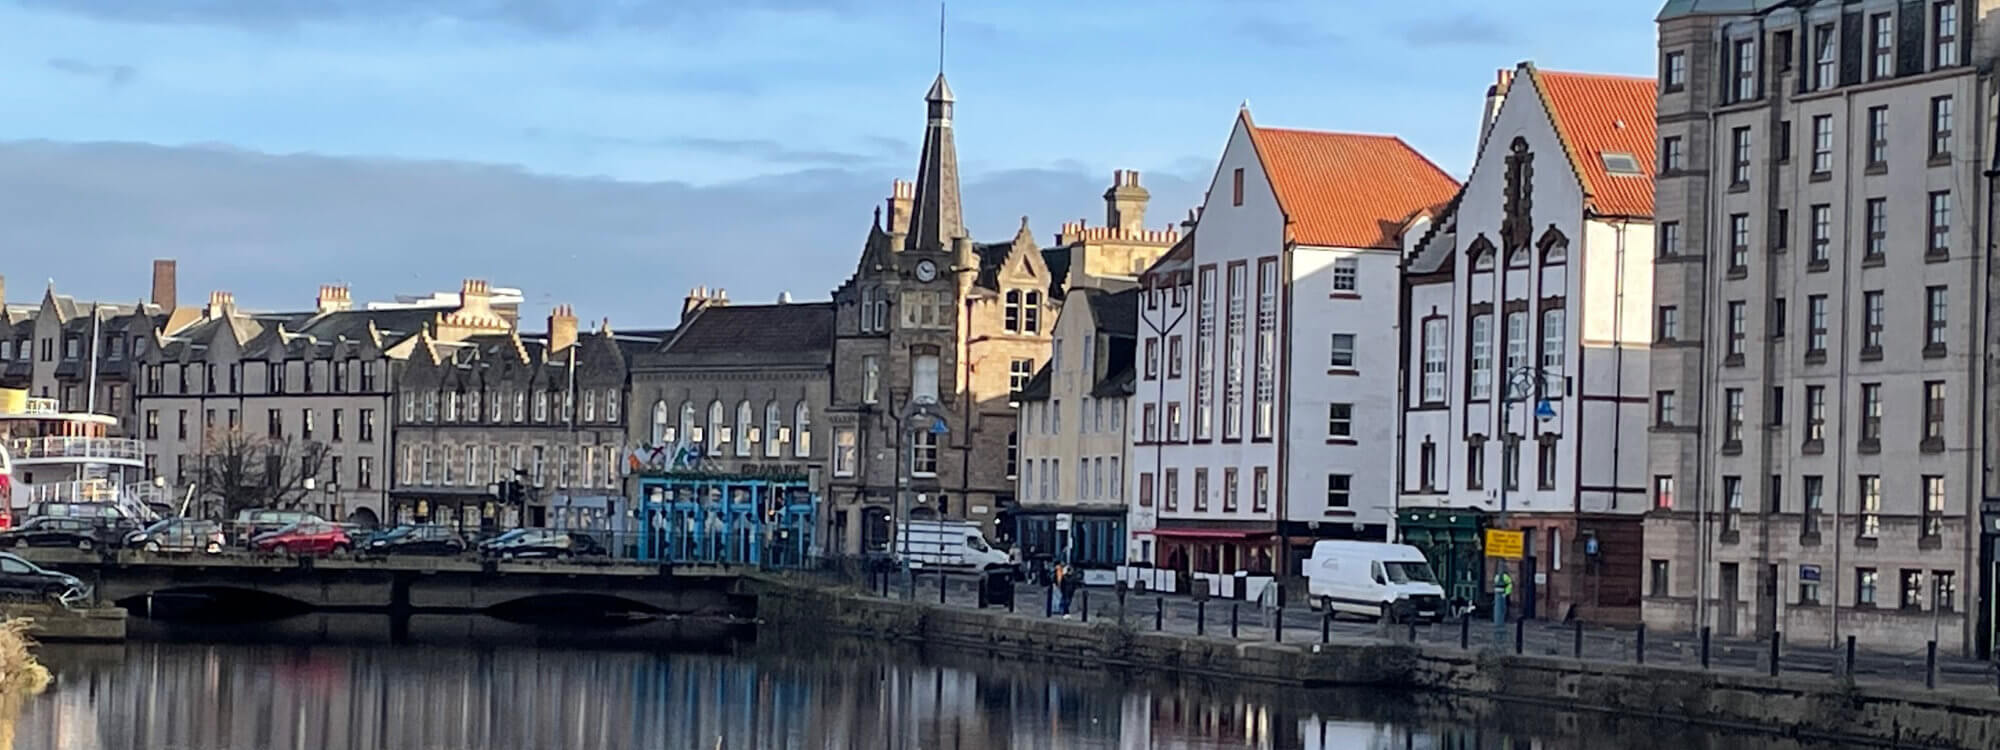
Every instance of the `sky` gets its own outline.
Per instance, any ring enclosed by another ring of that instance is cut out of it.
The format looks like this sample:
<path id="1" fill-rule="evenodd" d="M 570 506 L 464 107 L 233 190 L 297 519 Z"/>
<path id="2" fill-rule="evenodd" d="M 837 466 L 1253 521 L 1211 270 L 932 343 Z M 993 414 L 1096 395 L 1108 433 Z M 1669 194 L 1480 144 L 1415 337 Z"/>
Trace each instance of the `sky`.
<path id="1" fill-rule="evenodd" d="M 690 287 L 724 287 L 736 303 L 824 299 L 853 272 L 861 244 L 893 178 L 913 178 L 924 121 L 923 96 L 939 66 L 939 6 L 923 0 L 0 0 L 0 262 L 8 303 L 35 302 L 46 282 L 80 298 L 134 302 L 147 292 L 151 258 L 178 258 L 181 302 L 227 289 L 245 309 L 305 309 L 322 283 L 349 283 L 357 301 L 456 288 L 465 277 L 524 289 L 529 316 L 568 302 L 586 319 L 610 318 L 614 330 L 671 326 Z M 979 241 L 1011 238 L 1023 215 L 1044 245 L 1064 221 L 1104 222 L 1102 195 L 1114 169 L 1137 169 L 1153 195 L 1147 223 L 1162 228 L 1199 204 L 1240 104 L 1262 125 L 1400 135 L 1454 175 L 1467 171 L 1485 90 L 1498 70 L 1528 59 L 1545 69 L 1651 75 L 1657 0 L 1094 0 L 956 1 L 945 10 L 944 67 L 958 100 L 955 122 L 969 230 Z"/>

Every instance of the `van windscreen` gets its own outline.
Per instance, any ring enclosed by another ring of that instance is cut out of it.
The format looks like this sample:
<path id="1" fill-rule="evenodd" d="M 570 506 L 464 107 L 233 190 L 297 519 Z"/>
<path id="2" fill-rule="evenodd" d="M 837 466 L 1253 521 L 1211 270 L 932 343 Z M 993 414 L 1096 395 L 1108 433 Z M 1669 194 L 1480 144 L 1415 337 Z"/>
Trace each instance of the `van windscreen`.
<path id="1" fill-rule="evenodd" d="M 1385 562 L 1384 566 L 1391 581 L 1399 584 L 1415 582 L 1426 583 L 1435 583 L 1436 579 L 1427 563 L 1421 562 Z"/>

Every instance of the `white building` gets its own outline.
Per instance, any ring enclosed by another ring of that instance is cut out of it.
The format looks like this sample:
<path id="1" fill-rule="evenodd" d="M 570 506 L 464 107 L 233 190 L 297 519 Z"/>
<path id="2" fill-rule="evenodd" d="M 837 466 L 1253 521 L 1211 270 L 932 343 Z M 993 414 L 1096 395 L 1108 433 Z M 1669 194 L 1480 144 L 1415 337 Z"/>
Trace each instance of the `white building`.
<path id="1" fill-rule="evenodd" d="M 1126 468 L 1132 448 L 1125 423 L 1134 382 L 1134 337 L 1139 290 L 1111 293 L 1091 288 L 1071 288 L 1055 325 L 1050 360 L 1016 395 L 1020 408 L 1017 506 L 1012 511 L 1015 537 L 1022 559 L 1029 562 L 1062 561 L 1084 568 L 1109 569 L 1126 563 L 1128 555 Z"/>
<path id="2" fill-rule="evenodd" d="M 1135 534 L 1141 558 L 1184 573 L 1225 574 L 1240 570 L 1290 572 L 1315 538 L 1386 538 L 1393 519 L 1396 408 L 1398 268 L 1403 243 L 1399 230 L 1411 217 L 1444 204 L 1458 190 L 1455 180 L 1396 137 L 1259 128 L 1246 110 L 1239 113 L 1193 233 L 1144 275 L 1138 329 L 1140 370 L 1131 417 L 1136 434 L 1132 470 L 1139 514 L 1157 513 L 1158 528 Z"/>
<path id="3" fill-rule="evenodd" d="M 1514 606 L 1519 613 L 1559 617 L 1570 611 L 1628 620 L 1638 618 L 1647 441 L 1646 400 L 1652 260 L 1652 148 L 1656 94 L 1652 79 L 1541 71 L 1526 63 L 1502 73 L 1490 93 L 1479 153 L 1461 195 L 1434 220 L 1412 225 L 1406 283 L 1400 527 L 1403 539 L 1419 546 L 1438 564 L 1455 596 L 1477 599 L 1487 574 L 1477 540 L 1483 527 L 1521 529 L 1528 541 Z"/>

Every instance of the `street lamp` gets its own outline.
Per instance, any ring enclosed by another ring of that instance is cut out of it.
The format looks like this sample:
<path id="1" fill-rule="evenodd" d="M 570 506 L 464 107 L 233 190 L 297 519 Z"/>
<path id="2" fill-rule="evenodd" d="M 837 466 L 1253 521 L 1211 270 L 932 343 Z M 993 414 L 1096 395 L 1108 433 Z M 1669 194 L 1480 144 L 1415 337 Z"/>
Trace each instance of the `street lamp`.
<path id="1" fill-rule="evenodd" d="M 1522 460 L 1521 440 L 1511 433 L 1510 419 L 1513 402 L 1523 404 L 1524 433 L 1531 433 L 1534 422 L 1527 413 L 1526 404 L 1531 400 L 1535 402 L 1537 415 L 1545 419 L 1554 419 L 1554 413 L 1543 393 L 1550 373 L 1539 367 L 1523 365 L 1507 371 L 1501 396 L 1500 430 L 1503 441 L 1502 474 L 1499 491 L 1499 510 L 1494 524 L 1503 529 L 1509 509 L 1509 490 L 1511 482 L 1518 481 L 1520 464 Z M 1505 625 L 1507 598 L 1496 591 L 1494 598 L 1494 621 L 1497 628 Z M 1496 578 L 1506 570 L 1506 558 L 1497 558 Z M 1506 448 L 1509 444 L 1514 445 L 1513 455 L 1509 456 Z"/>

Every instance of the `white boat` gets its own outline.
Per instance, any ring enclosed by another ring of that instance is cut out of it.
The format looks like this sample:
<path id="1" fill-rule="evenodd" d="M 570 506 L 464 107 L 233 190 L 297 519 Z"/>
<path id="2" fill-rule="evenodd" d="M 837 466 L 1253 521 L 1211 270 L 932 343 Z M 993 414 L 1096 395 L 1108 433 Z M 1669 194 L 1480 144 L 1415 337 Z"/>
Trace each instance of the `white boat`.
<path id="1" fill-rule="evenodd" d="M 30 397 L 25 390 L 0 389 L 0 477 L 0 497 L 4 497 L 9 521 L 42 515 L 128 517 L 141 522 L 159 517 L 152 505 L 164 501 L 164 489 L 146 480 L 145 453 L 141 441 L 112 435 L 118 431 L 118 418 L 104 414 L 63 412 L 55 399 Z"/>

